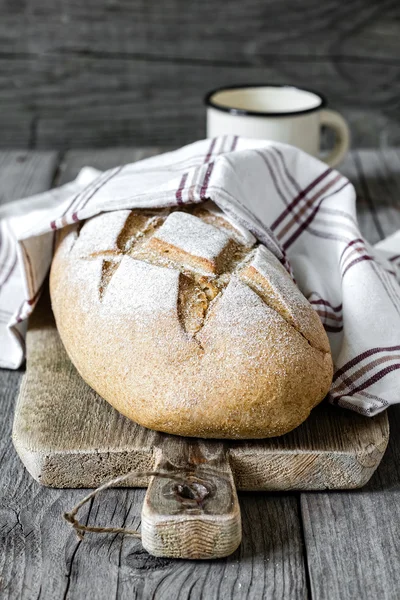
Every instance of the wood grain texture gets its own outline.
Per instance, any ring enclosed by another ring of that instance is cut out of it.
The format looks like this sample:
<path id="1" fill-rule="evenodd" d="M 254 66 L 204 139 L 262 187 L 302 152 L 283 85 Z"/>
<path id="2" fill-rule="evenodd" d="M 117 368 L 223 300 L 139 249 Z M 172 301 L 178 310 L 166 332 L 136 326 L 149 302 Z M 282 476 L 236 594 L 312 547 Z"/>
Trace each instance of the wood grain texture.
<path id="1" fill-rule="evenodd" d="M 46 521 L 54 506 L 57 514 L 59 507 L 58 503 L 59 493 L 43 494 L 39 486 L 36 486 L 23 468 L 11 444 L 11 426 L 15 403 L 23 372 L 0 370 L 0 471 L 1 475 L 0 492 L 0 598 L 37 598 L 43 574 L 54 568 L 62 583 L 64 576 L 63 562 L 56 566 L 58 556 L 51 541 L 57 536 L 57 531 Z M 4 203 L 26 195 L 40 192 L 51 186 L 57 164 L 57 153 L 19 152 L 0 152 L 0 203 Z M 45 551 L 41 547 L 42 535 L 48 539 Z M 68 491 L 64 499 L 68 502 Z M 36 594 L 32 597 L 32 588 Z"/>
<path id="2" fill-rule="evenodd" d="M 11 427 L 16 395 L 20 380 L 20 372 L 1 371 L 0 376 L 1 417 L 0 422 L 0 464 L 1 474 L 0 497 L 0 598 L 7 600 L 22 599 L 26 600 L 41 597 L 51 599 L 62 598 L 68 584 L 70 573 L 70 565 L 77 547 L 75 537 L 68 528 L 61 525 L 60 514 L 76 502 L 76 493 L 66 491 L 62 494 L 57 490 L 46 490 L 34 482 L 23 467 L 11 444 Z"/>
<path id="3" fill-rule="evenodd" d="M 14 405 L 20 381 L 20 373 L 4 371 L 0 372 L 0 597 L 11 600 L 57 600 L 62 598 L 131 599 L 207 598 L 211 600 L 277 598 L 300 600 L 308 598 L 336 600 L 360 598 L 396 598 L 400 587 L 398 533 L 400 423 L 398 407 L 390 408 L 391 441 L 379 468 L 368 485 L 360 492 L 302 493 L 303 525 L 299 517 L 298 494 L 239 493 L 243 523 L 243 543 L 231 557 L 215 561 L 193 562 L 151 557 L 143 549 L 139 540 L 121 536 L 88 537 L 81 543 L 60 518 L 61 513 L 69 509 L 84 495 L 85 491 L 47 489 L 34 482 L 24 469 L 11 444 L 11 427 Z M 96 498 L 82 519 L 94 525 L 105 524 L 140 528 L 140 512 L 145 492 L 140 489 L 113 489 Z M 71 163 L 71 178 L 84 163 L 104 168 L 114 164 L 112 150 L 96 153 L 96 165 L 90 152 L 69 153 L 65 156 L 64 172 L 68 174 Z M 24 176 L 24 162 L 13 176 L 14 184 L 6 174 L 17 166 L 7 157 L 7 169 L 0 168 L 0 190 L 8 189 L 7 199 L 14 199 L 13 186 L 19 187 Z M 366 204 L 364 233 L 379 237 L 372 220 L 368 223 Z M 376 207 L 385 198 L 381 189 L 375 187 L 376 195 L 371 197 Z M 397 180 L 390 165 L 383 183 Z M 393 161 L 398 161 L 399 151 L 388 149 Z M 355 164 L 349 157 L 341 167 L 347 175 L 349 163 Z M 356 165 L 351 180 L 360 181 Z M 31 176 L 42 176 L 38 164 Z M 307 587 L 306 571 L 310 574 L 311 588 Z M 381 152 L 375 152 L 375 160 L 383 160 Z M 33 193 L 26 179 L 26 194 Z M 367 171 L 364 177 L 368 186 L 371 180 Z M 4 153 L 0 153 L 0 161 L 4 160 Z"/>
<path id="4" fill-rule="evenodd" d="M 139 540 L 122 536 L 88 537 L 81 543 L 61 518 L 61 514 L 68 510 L 82 498 L 84 491 L 47 489 L 33 481 L 16 455 L 11 442 L 11 427 L 15 401 L 20 381 L 20 374 L 2 370 L 0 374 L 0 474 L 0 597 L 9 600 L 56 600 L 64 598 L 107 600 L 111 598 L 157 600 L 206 598 L 211 600 L 247 598 L 257 600 L 262 597 L 304 600 L 308 597 L 298 499 L 295 495 L 261 495 L 239 494 L 245 541 L 235 553 L 226 559 L 199 563 L 151 557 L 145 552 Z M 94 501 L 83 514 L 83 521 L 94 525 L 105 524 L 140 528 L 140 512 L 145 493 L 142 489 L 111 489 Z M 95 163 L 89 152 L 83 153 L 80 165 L 77 155 L 70 155 L 76 171 L 85 164 L 106 168 L 116 163 L 111 150 Z M 0 180 L 4 184 L 8 173 L 1 169 Z M 23 165 L 16 179 L 24 178 Z M 68 154 L 63 164 L 68 173 Z M 26 194 L 32 193 L 27 184 Z"/>
<path id="5" fill-rule="evenodd" d="M 141 537 L 143 546 L 149 553 L 156 556 L 192 559 L 212 559 L 229 556 L 239 547 L 242 538 L 241 515 L 233 476 L 227 451 L 223 443 L 210 445 L 205 440 L 191 441 L 172 437 L 168 441 L 168 445 L 164 444 L 155 463 L 155 470 L 164 473 L 163 478 L 158 475 L 151 478 L 142 509 Z"/>
<path id="6" fill-rule="evenodd" d="M 400 554 L 400 406 L 396 405 L 388 410 L 391 434 L 391 441 L 380 467 L 363 492 L 319 494 L 301 494 L 302 514 L 312 597 L 324 600 L 335 598 L 350 600 L 357 598 L 380 598 L 388 600 L 398 597 L 400 586 L 399 562 Z M 400 208 L 399 204 L 400 186 L 400 149 L 389 149 L 382 152 L 357 152 L 344 164 L 344 170 L 354 183 L 360 195 L 358 205 L 360 222 L 364 235 L 371 241 L 376 241 L 400 228 Z"/>
<path id="7" fill-rule="evenodd" d="M 27 368 L 16 407 L 13 437 L 15 447 L 30 474 L 38 481 L 51 487 L 97 487 L 107 480 L 132 471 L 148 471 L 154 468 L 158 453 L 167 448 L 171 462 L 172 454 L 170 436 L 145 429 L 121 415 L 83 381 L 69 360 L 55 326 L 46 289 L 31 319 L 27 336 Z M 372 418 L 366 418 L 322 403 L 300 427 L 282 437 L 253 441 L 228 441 L 225 446 L 237 488 L 243 490 L 339 489 L 360 487 L 367 482 L 379 463 L 386 448 L 389 434 L 386 412 Z M 133 474 L 123 485 L 148 485 L 148 479 Z M 220 443 L 207 440 L 208 452 L 216 451 Z"/>
<path id="8" fill-rule="evenodd" d="M 10 201 L 20 199 L 43 191 L 50 187 L 58 165 L 58 155 L 54 151 L 43 152 L 35 151 L 37 152 L 17 151 L 4 151 L 0 152 L 0 205 Z"/>
<path id="9" fill-rule="evenodd" d="M 351 124 L 354 146 L 386 146 L 400 141 L 399 104 L 399 4 L 394 0 L 350 0 L 346 2 L 308 0 L 300 4 L 292 0 L 251 0 L 245 3 L 235 0 L 227 7 L 209 0 L 189 5 L 181 0 L 127 1 L 102 0 L 76 1 L 25 0 L 16 2 L 3 1 L 0 27 L 0 124 L 2 128 L 1 145 L 62 148 L 71 147 L 150 144 L 179 145 L 204 136 L 204 110 L 201 100 L 205 92 L 219 85 L 259 81 L 286 82 L 318 88 L 328 96 L 331 106 L 342 111 Z"/>
<path id="10" fill-rule="evenodd" d="M 300 525 L 297 514 L 297 499 L 293 496 L 274 496 L 241 494 L 239 498 L 242 512 L 244 541 L 236 552 L 228 558 L 209 561 L 186 561 L 153 557 L 143 550 L 140 541 L 124 536 L 87 537 L 78 547 L 72 563 L 70 582 L 66 597 L 82 599 L 86 597 L 107 600 L 111 598 L 168 600 L 173 597 L 182 600 L 202 598 L 217 600 L 224 598 L 258 600 L 262 598 L 287 598 L 291 600 L 306 600 L 307 595 Z M 89 522 L 98 524 L 111 521 L 118 526 L 139 526 L 138 514 L 140 510 L 137 500 L 143 501 L 144 490 L 111 490 L 91 507 Z M 60 596 L 43 595 L 46 600 Z"/>
<path id="11" fill-rule="evenodd" d="M 154 147 L 114 148 L 76 150 L 67 152 L 61 161 L 58 170 L 57 185 L 61 185 L 70 181 L 76 177 L 83 166 L 90 166 L 98 169 L 102 171 L 108 169 L 124 164 L 134 162 L 159 154 L 165 150 L 162 147 Z"/>
<path id="12" fill-rule="evenodd" d="M 107 57 L 71 56 L 69 60 L 52 55 L 43 55 L 41 59 L 19 58 L 11 61 L 0 59 L 0 85 L 4 91 L 0 97 L 1 114 L 8 115 L 4 125 L 7 133 L 14 121 L 32 119 L 31 142 L 34 147 L 56 149 L 118 145 L 180 145 L 205 137 L 205 110 L 202 99 L 206 92 L 216 87 L 235 83 L 288 82 L 292 84 L 318 88 L 329 97 L 329 106 L 340 111 L 349 120 L 354 146 L 383 145 L 397 142 L 400 128 L 397 122 L 397 66 L 366 62 L 349 66 L 348 71 L 360 75 L 360 82 L 350 75 L 340 76 L 332 61 L 322 59 L 312 63 L 291 60 L 283 57 L 250 66 L 171 62 L 122 57 L 117 60 Z M 17 99 L 9 78 L 18 80 L 21 86 Z M 367 82 L 378 80 L 377 88 L 366 89 Z M 15 136 L 14 145 L 25 144 L 25 132 L 21 141 Z M 373 107 L 370 102 L 371 95 L 375 98 Z"/>
<path id="13" fill-rule="evenodd" d="M 33 481 L 14 452 L 11 443 L 11 426 L 16 390 L 16 374 L 0 372 L 1 422 L 0 452 L 1 460 L 0 515 L 0 596 L 5 599 L 42 600 L 55 600 L 66 598 L 105 600 L 127 598 L 167 600 L 171 598 L 187 599 L 206 598 L 211 600 L 247 598 L 257 600 L 262 597 L 301 600 L 307 598 L 307 592 L 300 522 L 298 514 L 298 499 L 294 496 L 240 495 L 244 542 L 234 554 L 226 559 L 198 562 L 155 558 L 145 552 L 139 540 L 125 536 L 89 536 L 81 543 L 62 520 L 61 514 L 72 507 L 84 495 L 83 491 L 47 489 Z M 118 489 L 108 491 L 96 499 L 83 515 L 83 522 L 134 528 L 140 528 L 140 513 L 145 493 L 139 489 Z"/>
<path id="14" fill-rule="evenodd" d="M 240 62 L 248 64 L 257 63 L 257 56 L 282 55 L 311 58 L 331 55 L 332 51 L 341 56 L 351 56 L 363 59 L 391 59 L 399 48 L 396 25 L 399 15 L 398 3 L 391 0 L 385 0 L 378 5 L 371 0 L 350 0 L 345 4 L 332 0 L 328 0 L 322 4 L 316 0 L 307 0 L 300 5 L 294 0 L 283 2 L 272 0 L 263 3 L 258 0 L 248 0 L 246 5 L 234 0 L 228 12 L 224 5 L 216 5 L 210 0 L 189 7 L 183 0 L 154 1 L 150 4 L 143 0 L 132 2 L 125 0 L 102 2 L 87 0 L 84 5 L 77 0 L 61 1 L 41 0 L 39 5 L 29 1 L 16 5 L 4 2 L 0 35 L 0 51 L 8 54 L 69 52 L 104 53 L 115 55 L 136 53 L 150 57 L 185 58 L 189 60 Z"/>
<path id="15" fill-rule="evenodd" d="M 389 448 L 380 468 L 363 492 L 320 494 L 302 494 L 301 503 L 312 593 L 313 597 L 323 600 L 334 598 L 349 600 L 356 598 L 380 598 L 384 600 L 391 600 L 397 597 L 400 586 L 399 564 L 400 550 L 400 454 L 399 450 L 400 422 L 400 414 L 399 405 L 389 410 L 391 434 L 393 441 Z"/>

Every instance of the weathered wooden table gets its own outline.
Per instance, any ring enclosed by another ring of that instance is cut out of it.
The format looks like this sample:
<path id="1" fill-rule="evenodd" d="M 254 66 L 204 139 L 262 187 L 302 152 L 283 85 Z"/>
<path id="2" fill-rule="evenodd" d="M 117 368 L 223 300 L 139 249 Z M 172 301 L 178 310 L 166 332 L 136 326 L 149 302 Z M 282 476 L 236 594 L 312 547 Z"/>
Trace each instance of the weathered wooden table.
<path id="1" fill-rule="evenodd" d="M 400 597 L 400 405 L 390 409 L 391 439 L 386 455 L 370 483 L 361 491 L 316 493 L 240 494 L 244 540 L 237 552 L 229 558 L 215 561 L 195 562 L 154 558 L 144 551 L 139 540 L 128 536 L 88 536 L 82 543 L 60 517 L 62 512 L 72 507 L 86 493 L 81 490 L 60 490 L 43 488 L 32 480 L 21 464 L 12 446 L 11 431 L 14 406 L 22 375 L 21 371 L 0 371 L 0 599 L 56 600 L 63 598 L 106 600 L 114 598 L 163 599 L 272 599 L 297 600 L 308 598 L 333 600 L 366 599 L 393 600 Z M 5 202 L 41 191 L 72 179 L 83 165 L 91 165 L 102 169 L 157 153 L 157 149 L 116 149 L 97 151 L 74 151 L 62 156 L 54 152 L 0 152 L 0 202 Z M 372 244 L 400 227 L 400 149 L 386 149 L 379 151 L 352 151 L 340 169 L 357 187 L 360 228 Z M 139 528 L 141 507 L 145 489 L 118 489 L 108 491 L 89 505 L 85 519 L 90 524 L 112 523 L 117 527 Z"/>

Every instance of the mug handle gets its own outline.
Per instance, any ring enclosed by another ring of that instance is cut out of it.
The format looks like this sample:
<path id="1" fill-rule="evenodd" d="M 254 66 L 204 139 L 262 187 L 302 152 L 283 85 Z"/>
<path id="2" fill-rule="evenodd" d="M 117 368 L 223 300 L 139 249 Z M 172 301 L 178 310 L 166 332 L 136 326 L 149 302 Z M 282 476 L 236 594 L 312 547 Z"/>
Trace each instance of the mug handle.
<path id="1" fill-rule="evenodd" d="M 323 159 L 329 166 L 334 167 L 339 164 L 349 148 L 350 142 L 350 133 L 349 128 L 345 120 L 338 112 L 326 109 L 320 111 L 320 120 L 321 126 L 326 126 L 334 130 L 336 134 L 336 139 L 335 144 L 329 155 Z"/>

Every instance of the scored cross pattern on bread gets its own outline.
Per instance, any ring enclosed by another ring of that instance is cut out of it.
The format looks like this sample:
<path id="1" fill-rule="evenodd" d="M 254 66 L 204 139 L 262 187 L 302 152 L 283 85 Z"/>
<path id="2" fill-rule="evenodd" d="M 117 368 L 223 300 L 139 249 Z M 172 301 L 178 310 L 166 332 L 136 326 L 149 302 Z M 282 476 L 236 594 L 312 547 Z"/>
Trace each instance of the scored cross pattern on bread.
<path id="1" fill-rule="evenodd" d="M 319 336 L 315 334 L 315 322 L 319 317 L 309 310 L 308 303 L 274 255 L 262 245 L 256 244 L 255 238 L 232 224 L 209 201 L 206 206 L 188 208 L 185 212 L 175 210 L 158 212 L 124 210 L 101 214 L 87 221 L 83 226 L 75 243 L 74 254 L 83 259 L 103 258 L 99 288 L 99 298 L 103 300 L 123 256 L 151 265 L 178 270 L 181 275 L 175 279 L 177 287 L 176 304 L 178 314 L 185 331 L 191 334 L 197 333 L 204 323 L 209 306 L 225 289 L 233 273 L 259 295 L 266 304 L 277 312 L 312 344 L 325 352 L 329 350 L 325 344 L 321 347 Z M 141 269 L 140 273 L 131 265 L 132 275 L 126 285 L 132 288 L 131 294 L 137 295 L 134 282 L 139 277 L 143 278 L 146 271 L 150 278 L 160 277 L 161 271 L 152 271 L 150 266 Z M 118 280 L 114 282 L 113 289 L 119 281 L 121 293 L 129 293 L 123 286 L 120 272 Z M 125 260 L 124 272 L 129 269 Z"/>
<path id="2" fill-rule="evenodd" d="M 61 232 L 51 272 L 51 293 L 58 329 L 72 360 L 85 380 L 117 409 L 145 426 L 176 434 L 210 437 L 262 437 L 281 434 L 299 424 L 328 391 L 332 375 L 332 364 L 327 337 L 318 316 L 279 261 L 246 230 L 209 201 L 203 204 L 156 210 L 124 210 L 101 214 L 88 220 L 81 226 L 71 226 Z"/>

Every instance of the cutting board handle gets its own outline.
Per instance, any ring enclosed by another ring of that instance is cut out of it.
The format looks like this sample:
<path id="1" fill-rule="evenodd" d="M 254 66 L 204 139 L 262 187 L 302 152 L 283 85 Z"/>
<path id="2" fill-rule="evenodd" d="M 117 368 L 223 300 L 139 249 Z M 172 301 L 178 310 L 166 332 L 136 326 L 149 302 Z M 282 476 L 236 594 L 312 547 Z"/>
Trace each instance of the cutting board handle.
<path id="1" fill-rule="evenodd" d="M 209 559 L 228 556 L 237 549 L 241 541 L 241 516 L 235 485 L 226 450 L 222 443 L 206 443 L 196 440 L 190 441 L 180 438 L 166 440 L 164 447 L 156 450 L 155 470 L 163 476 L 153 476 L 149 484 L 142 510 L 141 534 L 143 547 L 151 554 L 157 556 L 191 559 Z"/>

